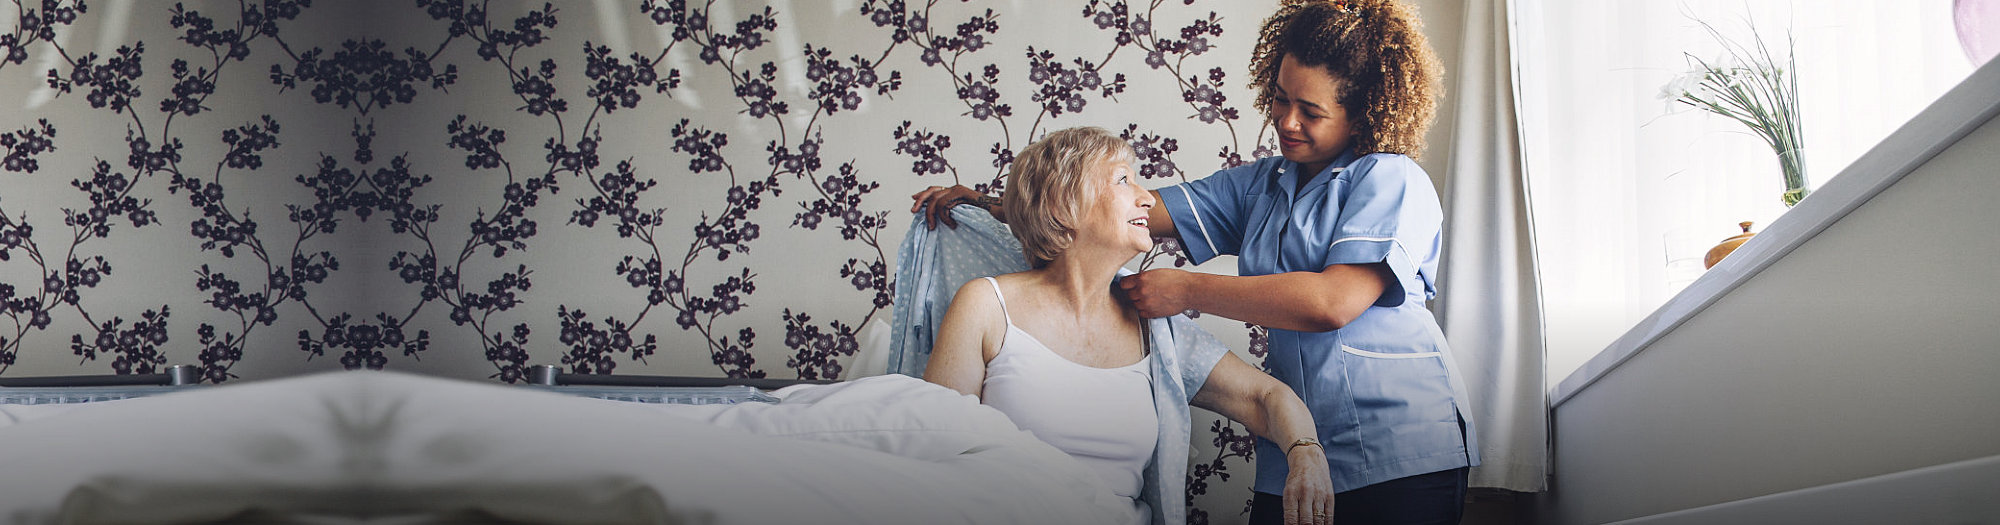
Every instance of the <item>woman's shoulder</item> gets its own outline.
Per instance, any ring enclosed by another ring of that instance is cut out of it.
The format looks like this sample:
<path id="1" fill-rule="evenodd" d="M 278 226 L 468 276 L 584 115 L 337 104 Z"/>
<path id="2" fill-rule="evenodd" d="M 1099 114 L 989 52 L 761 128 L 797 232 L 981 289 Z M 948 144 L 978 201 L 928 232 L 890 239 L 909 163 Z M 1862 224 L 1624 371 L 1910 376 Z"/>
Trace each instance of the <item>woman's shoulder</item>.
<path id="1" fill-rule="evenodd" d="M 979 318 L 988 317 L 984 314 L 999 315 L 1002 307 L 997 299 L 1001 296 L 988 281 L 989 277 L 978 277 L 965 282 L 955 291 L 950 303 L 950 312 Z"/>
<path id="2" fill-rule="evenodd" d="M 1219 191 L 1243 195 L 1252 195 L 1262 193 L 1272 179 L 1271 175 L 1284 165 L 1285 160 L 1281 155 L 1261 158 L 1245 163 L 1220 169 L 1208 176 L 1184 185 L 1190 188 L 1206 188 L 1206 191 Z"/>
<path id="3" fill-rule="evenodd" d="M 1032 270 L 1025 270 L 1025 271 L 1006 273 L 975 279 L 982 286 L 992 287 L 984 283 L 989 279 L 993 280 L 1002 290 L 1012 290 L 1022 286 L 1022 283 L 1031 278 Z"/>
<path id="4" fill-rule="evenodd" d="M 1435 193 L 1434 185 L 1429 174 L 1412 158 L 1404 154 L 1392 153 L 1373 153 L 1362 156 L 1349 165 L 1341 177 L 1347 179 L 1350 185 L 1363 185 L 1382 189 L 1397 188 L 1421 189 Z"/>
<path id="5" fill-rule="evenodd" d="M 1400 175 L 1413 174 L 1425 174 L 1423 168 L 1412 158 L 1407 155 L 1399 153 L 1378 152 L 1360 156 L 1353 162 L 1348 165 L 1347 171 L 1358 175 L 1373 174 L 1378 172 L 1391 173 Z"/>
<path id="6" fill-rule="evenodd" d="M 1284 157 L 1277 155 L 1258 158 L 1252 161 L 1230 167 L 1223 168 L 1217 171 L 1214 176 L 1253 177 L 1274 172 L 1286 162 Z"/>
<path id="7" fill-rule="evenodd" d="M 957 298 L 962 297 L 973 302 L 995 306 L 997 308 L 1008 296 L 1018 294 L 1008 294 L 1022 288 L 1029 272 L 1015 272 L 985 277 L 978 277 L 968 280 L 959 287 L 954 298 L 954 304 L 962 302 Z"/>
<path id="8" fill-rule="evenodd" d="M 1275 155 L 1260 158 L 1233 166 L 1224 167 L 1219 169 L 1203 179 L 1217 178 L 1222 179 L 1255 179 L 1261 175 L 1273 172 L 1285 162 L 1284 157 Z"/>
<path id="9" fill-rule="evenodd" d="M 964 301 L 960 299 L 990 298 L 998 294 L 989 280 L 996 279 L 1001 276 L 992 277 L 975 277 L 961 284 L 954 296 L 954 304 Z"/>

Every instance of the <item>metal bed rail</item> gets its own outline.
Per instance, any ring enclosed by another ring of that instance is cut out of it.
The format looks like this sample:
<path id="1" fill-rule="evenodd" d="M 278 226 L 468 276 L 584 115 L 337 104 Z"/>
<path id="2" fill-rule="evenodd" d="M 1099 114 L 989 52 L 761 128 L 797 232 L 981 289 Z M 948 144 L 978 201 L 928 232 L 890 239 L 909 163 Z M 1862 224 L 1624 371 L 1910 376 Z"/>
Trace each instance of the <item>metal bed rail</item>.
<path id="1" fill-rule="evenodd" d="M 146 374 L 0 377 L 0 404 L 31 405 L 80 403 L 134 398 L 175 391 L 196 385 L 199 379 L 198 368 L 191 365 L 174 365 L 166 368 L 163 372 Z"/>
<path id="2" fill-rule="evenodd" d="M 803 384 L 830 384 L 836 381 L 818 380 L 627 375 L 585 374 L 566 373 L 555 365 L 534 365 L 529 368 L 527 387 L 601 399 L 649 403 L 692 404 L 732 404 L 746 402 L 775 402 L 779 399 L 765 391 Z"/>
<path id="3" fill-rule="evenodd" d="M 12 377 L 0 377 L 0 388 L 65 387 L 142 386 L 181 386 L 197 384 L 199 375 L 197 367 L 190 365 L 171 365 L 161 373 L 138 374 Z"/>
<path id="4" fill-rule="evenodd" d="M 579 396 L 631 402 L 681 404 L 731 404 L 747 402 L 776 402 L 780 400 L 767 391 L 802 384 L 830 384 L 836 381 L 822 380 L 583 374 L 566 373 L 554 365 L 530 366 L 526 387 Z M 48 376 L 0 378 L 0 404 L 27 405 L 79 403 L 126 399 L 166 393 L 197 385 L 199 378 L 199 369 L 191 365 L 174 365 L 157 374 Z"/>

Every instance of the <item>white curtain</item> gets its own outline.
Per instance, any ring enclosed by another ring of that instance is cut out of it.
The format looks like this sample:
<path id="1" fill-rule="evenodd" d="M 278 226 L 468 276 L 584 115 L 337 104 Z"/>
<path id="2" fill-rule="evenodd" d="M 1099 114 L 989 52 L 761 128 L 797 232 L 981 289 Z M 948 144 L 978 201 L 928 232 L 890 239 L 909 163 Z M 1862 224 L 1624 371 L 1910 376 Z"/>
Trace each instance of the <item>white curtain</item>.
<path id="1" fill-rule="evenodd" d="M 1796 3 L 1782 0 L 1514 0 L 1524 144 L 1542 281 L 1550 384 L 1559 382 L 1702 274 L 1702 257 L 1711 246 L 1738 232 L 1739 221 L 1766 224 L 1783 212 L 1779 166 L 1773 152 L 1739 124 L 1657 98 L 1662 86 L 1690 68 L 1684 52 L 1713 62 L 1723 51 L 1695 20 L 1703 20 L 1740 42 L 1752 41 L 1752 29 L 1782 57 L 1788 33 L 1795 43 L 1807 172 L 1817 188 L 1972 70 L 1953 34 L 1950 0 L 1817 0 Z"/>
<path id="2" fill-rule="evenodd" d="M 1447 95 L 1456 113 L 1443 198 L 1446 218 L 1440 292 L 1434 306 L 1459 362 L 1472 398 L 1471 414 L 1477 426 L 1483 464 L 1471 471 L 1471 486 L 1535 493 L 1545 487 L 1548 441 L 1541 312 L 1518 129 L 1506 3 L 1487 0 L 1466 0 L 1459 62 Z"/>

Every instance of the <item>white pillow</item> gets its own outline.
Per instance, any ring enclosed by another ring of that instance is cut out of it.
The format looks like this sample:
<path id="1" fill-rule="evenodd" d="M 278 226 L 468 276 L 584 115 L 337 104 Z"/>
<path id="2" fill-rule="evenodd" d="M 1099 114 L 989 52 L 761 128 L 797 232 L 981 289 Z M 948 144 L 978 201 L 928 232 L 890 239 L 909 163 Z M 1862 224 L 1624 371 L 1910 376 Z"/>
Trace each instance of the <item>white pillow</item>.
<path id="1" fill-rule="evenodd" d="M 850 379 L 877 376 L 888 373 L 888 359 L 891 352 L 893 332 L 889 323 L 879 317 L 870 320 L 862 326 L 857 334 L 858 352 L 848 368 L 850 372 L 846 377 Z"/>

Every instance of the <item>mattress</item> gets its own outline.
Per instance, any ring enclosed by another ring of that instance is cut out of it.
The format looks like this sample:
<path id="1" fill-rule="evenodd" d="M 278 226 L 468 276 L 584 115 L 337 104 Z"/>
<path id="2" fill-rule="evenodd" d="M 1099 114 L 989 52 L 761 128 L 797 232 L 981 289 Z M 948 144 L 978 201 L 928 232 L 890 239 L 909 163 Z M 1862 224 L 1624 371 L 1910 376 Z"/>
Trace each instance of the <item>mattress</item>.
<path id="1" fill-rule="evenodd" d="M 806 385 L 765 393 L 736 389 L 708 392 L 709 399 L 737 399 L 737 403 L 665 404 L 669 390 L 595 387 L 563 391 L 376 372 L 342 372 L 82 403 L 1 406 L 0 466 L 0 514 L 14 523 L 601 523 L 967 523 L 1108 523 L 1132 519 L 1135 502 L 1112 494 L 1080 463 L 1014 426 L 1005 415 L 954 391 L 904 376 L 884 376 L 831 385 Z M 592 398 L 632 396 L 635 403 Z M 742 402 L 762 394 L 777 402 Z"/>

